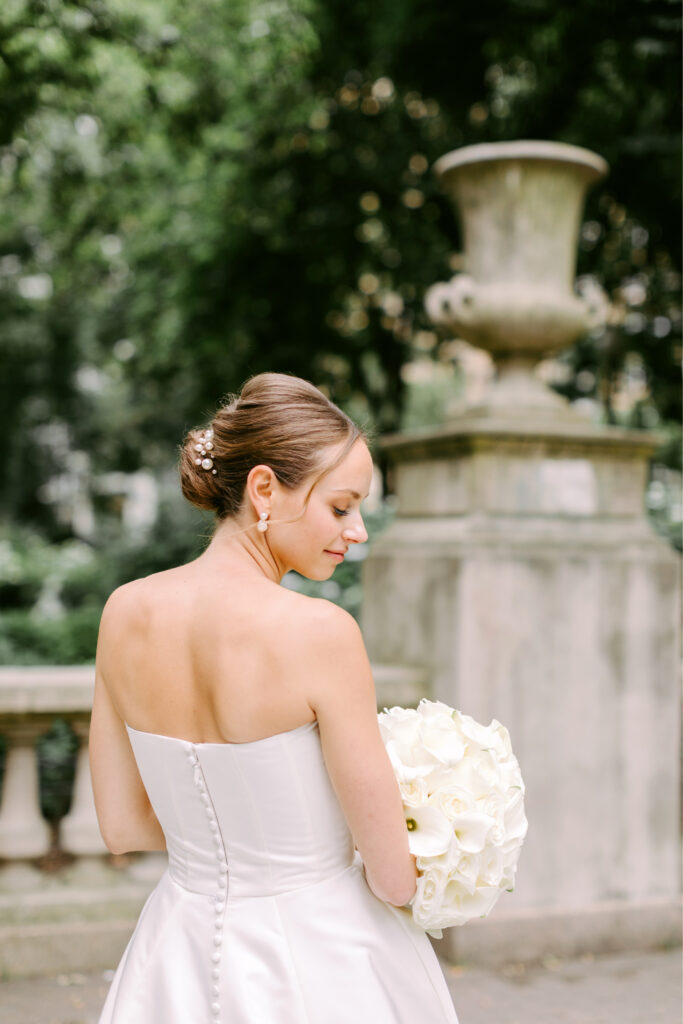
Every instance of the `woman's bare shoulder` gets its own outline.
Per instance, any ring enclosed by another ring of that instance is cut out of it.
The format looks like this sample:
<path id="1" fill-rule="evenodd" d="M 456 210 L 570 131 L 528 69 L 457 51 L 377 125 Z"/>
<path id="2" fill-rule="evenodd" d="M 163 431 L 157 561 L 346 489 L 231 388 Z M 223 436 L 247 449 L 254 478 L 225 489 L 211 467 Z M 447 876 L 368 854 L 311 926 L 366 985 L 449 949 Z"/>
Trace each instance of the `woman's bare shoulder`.
<path id="1" fill-rule="evenodd" d="M 278 610 L 284 620 L 305 633 L 306 639 L 311 639 L 319 635 L 324 630 L 329 638 L 331 634 L 335 636 L 347 636 L 351 633 L 360 631 L 356 621 L 350 614 L 338 605 L 327 599 L 306 595 L 280 587 L 280 599 L 278 603 Z"/>
<path id="2" fill-rule="evenodd" d="M 280 649 L 284 658 L 301 665 L 307 665 L 313 678 L 333 674 L 334 665 L 347 671 L 350 665 L 364 668 L 367 658 L 360 628 L 353 616 L 341 607 L 324 598 L 317 598 L 295 593 L 283 598 L 276 618 L 277 626 L 276 632 L 281 641 Z"/>
<path id="3" fill-rule="evenodd" d="M 183 566 L 160 571 L 129 581 L 120 585 L 109 595 L 103 609 L 103 615 L 113 622 L 120 616 L 125 616 L 130 613 L 139 612 L 146 603 L 160 599 L 174 582 L 180 582 Z"/>
<path id="4" fill-rule="evenodd" d="M 111 642 L 116 643 L 118 637 L 124 633 L 130 638 L 137 632 L 146 627 L 148 612 L 154 598 L 154 593 L 148 582 L 150 577 L 130 581 L 120 585 L 110 594 L 103 608 L 100 620 L 98 647 Z"/>
<path id="5" fill-rule="evenodd" d="M 145 589 L 142 585 L 145 581 L 141 579 L 127 582 L 118 586 L 111 592 L 104 605 L 102 614 L 103 620 L 115 621 L 117 617 L 123 614 L 136 602 L 140 602 L 144 595 Z"/>

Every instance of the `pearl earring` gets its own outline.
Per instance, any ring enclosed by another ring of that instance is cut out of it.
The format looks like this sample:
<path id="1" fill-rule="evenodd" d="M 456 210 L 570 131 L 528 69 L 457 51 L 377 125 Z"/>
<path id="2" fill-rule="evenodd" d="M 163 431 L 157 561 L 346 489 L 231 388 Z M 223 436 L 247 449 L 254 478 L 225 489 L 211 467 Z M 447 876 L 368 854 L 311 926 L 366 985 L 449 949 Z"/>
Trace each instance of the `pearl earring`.
<path id="1" fill-rule="evenodd" d="M 268 521 L 269 511 L 262 511 L 260 514 L 260 519 L 257 525 L 257 529 L 261 532 L 265 532 L 268 528 Z"/>

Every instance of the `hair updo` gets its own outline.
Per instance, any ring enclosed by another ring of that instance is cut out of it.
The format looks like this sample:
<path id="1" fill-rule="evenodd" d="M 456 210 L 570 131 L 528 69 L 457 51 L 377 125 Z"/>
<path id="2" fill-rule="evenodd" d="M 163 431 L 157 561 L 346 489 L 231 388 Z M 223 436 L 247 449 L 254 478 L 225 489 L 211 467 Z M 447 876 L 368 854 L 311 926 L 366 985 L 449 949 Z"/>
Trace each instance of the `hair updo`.
<path id="1" fill-rule="evenodd" d="M 211 457 L 215 474 L 196 464 L 197 452 L 195 447 L 201 440 L 202 428 L 190 430 L 181 446 L 179 467 L 182 492 L 186 499 L 199 508 L 215 512 L 219 520 L 236 515 L 242 507 L 247 477 L 254 465 L 265 464 L 271 468 L 282 485 L 294 489 L 317 471 L 318 479 L 344 459 L 357 439 L 367 440 L 365 433 L 340 409 L 312 384 L 298 377 L 279 373 L 261 373 L 247 380 L 238 396 L 229 396 L 228 402 L 219 408 L 210 426 L 213 430 Z M 324 449 L 346 442 L 337 458 L 326 464 Z"/>

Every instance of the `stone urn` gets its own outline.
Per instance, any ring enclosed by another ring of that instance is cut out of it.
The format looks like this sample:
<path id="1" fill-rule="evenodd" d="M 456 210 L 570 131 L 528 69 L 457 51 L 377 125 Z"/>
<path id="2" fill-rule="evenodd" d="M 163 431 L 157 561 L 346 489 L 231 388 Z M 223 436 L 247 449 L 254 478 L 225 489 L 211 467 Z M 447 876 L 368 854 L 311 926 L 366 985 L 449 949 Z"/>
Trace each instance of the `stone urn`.
<path id="1" fill-rule="evenodd" d="M 589 187 L 608 173 L 607 161 L 591 151 L 571 145 L 542 141 L 519 141 L 468 146 L 448 153 L 438 160 L 434 169 L 445 191 L 454 201 L 462 226 L 467 271 L 428 289 L 425 304 L 430 318 L 438 325 L 492 354 L 498 376 L 479 409 L 525 413 L 536 410 L 563 417 L 575 415 L 566 401 L 545 385 L 533 372 L 540 358 L 559 352 L 589 330 L 603 325 L 607 317 L 608 301 L 602 289 L 594 281 L 575 283 L 576 251 L 585 196 Z"/>
<path id="2" fill-rule="evenodd" d="M 446 931 L 438 952 L 456 963 L 502 963 L 633 948 L 680 942 L 680 558 L 648 523 L 644 499 L 650 460 L 664 438 L 657 434 L 588 421 L 534 375 L 535 363 L 602 322 L 608 307 L 601 293 L 576 294 L 574 282 L 576 245 L 586 187 L 606 173 L 606 163 L 593 153 L 554 143 L 523 142 L 472 147 L 447 155 L 435 165 L 463 220 L 467 264 L 464 273 L 430 291 L 427 304 L 436 322 L 492 354 L 499 377 L 479 404 L 464 405 L 442 426 L 384 436 L 380 441 L 396 506 L 396 518 L 373 542 L 363 565 L 362 631 L 380 686 L 380 707 L 417 702 L 423 696 L 443 701 L 483 723 L 496 719 L 508 729 L 525 781 L 528 830 L 513 894 L 504 894 L 492 915 Z"/>

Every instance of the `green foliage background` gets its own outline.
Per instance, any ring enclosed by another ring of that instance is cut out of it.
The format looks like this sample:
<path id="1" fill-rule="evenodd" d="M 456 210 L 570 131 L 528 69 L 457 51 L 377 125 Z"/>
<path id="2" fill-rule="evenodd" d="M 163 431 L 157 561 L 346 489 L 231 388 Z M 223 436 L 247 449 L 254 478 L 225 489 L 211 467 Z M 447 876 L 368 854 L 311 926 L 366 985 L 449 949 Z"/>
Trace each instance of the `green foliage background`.
<path id="1" fill-rule="evenodd" d="M 221 396 L 261 369 L 292 371 L 313 379 L 342 405 L 380 430 L 437 422 L 460 378 L 454 350 L 431 330 L 422 307 L 425 287 L 458 269 L 459 228 L 429 169 L 437 157 L 458 145 L 516 138 L 547 138 L 583 145 L 607 157 L 612 173 L 589 197 L 577 272 L 596 275 L 615 304 L 614 321 L 604 333 L 587 337 L 561 357 L 563 377 L 555 386 L 570 398 L 596 398 L 608 423 L 621 421 L 614 397 L 626 372 L 641 373 L 646 393 L 625 417 L 629 426 L 658 426 L 670 439 L 656 458 L 661 466 L 680 470 L 680 7 L 671 0 L 482 0 L 474 6 L 426 0 L 325 0 L 194 0 L 8 0 L 0 10 L 0 281 L 0 429 L 0 661 L 90 661 L 101 604 L 117 583 L 193 556 L 200 548 L 207 521 L 165 496 L 153 531 L 133 536 L 120 525 L 121 497 L 110 476 L 148 470 L 161 478 L 173 470 L 175 447 L 189 426 L 207 422 Z M 435 361 L 452 373 L 446 390 L 406 388 L 402 368 L 414 359 Z M 671 517 L 666 489 L 653 511 L 657 527 L 678 543 L 680 520 Z M 95 511 L 92 523 L 69 512 L 74 493 Z"/>

